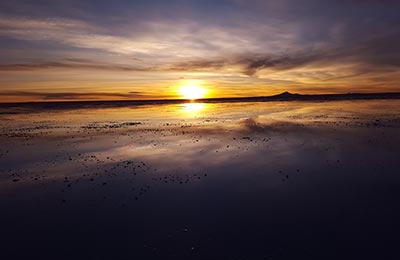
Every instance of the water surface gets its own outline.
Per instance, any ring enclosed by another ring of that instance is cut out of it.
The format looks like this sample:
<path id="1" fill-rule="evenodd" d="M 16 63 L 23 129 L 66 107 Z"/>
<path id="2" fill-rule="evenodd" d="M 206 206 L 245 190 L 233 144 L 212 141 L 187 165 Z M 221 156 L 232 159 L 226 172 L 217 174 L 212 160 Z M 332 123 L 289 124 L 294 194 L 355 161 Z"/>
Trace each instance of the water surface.
<path id="1" fill-rule="evenodd" d="M 17 106 L 0 108 L 0 216 L 2 253 L 17 257 L 68 259 L 342 259 L 398 259 L 397 244 L 399 208 L 400 100 L 355 100 L 321 102 L 199 103 L 129 106 L 109 108 L 81 107 L 77 106 L 66 109 L 41 108 Z"/>

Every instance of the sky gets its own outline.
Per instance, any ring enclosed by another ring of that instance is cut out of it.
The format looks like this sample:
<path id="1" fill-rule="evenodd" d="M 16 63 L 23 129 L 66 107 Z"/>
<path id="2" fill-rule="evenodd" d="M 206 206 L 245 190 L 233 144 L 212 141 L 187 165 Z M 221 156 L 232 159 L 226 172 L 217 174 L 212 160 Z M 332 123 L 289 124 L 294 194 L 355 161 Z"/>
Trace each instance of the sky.
<path id="1" fill-rule="evenodd" d="M 305 0 L 177 0 L 86 1 L 82 0 L 56 1 L 0 1 L 0 102 L 84 100 L 155 99 L 179 98 L 179 88 L 193 84 L 207 90 L 207 97 L 237 97 L 273 95 L 286 91 L 297 93 L 400 92 L 400 1 L 346 0 L 329 1 Z"/>

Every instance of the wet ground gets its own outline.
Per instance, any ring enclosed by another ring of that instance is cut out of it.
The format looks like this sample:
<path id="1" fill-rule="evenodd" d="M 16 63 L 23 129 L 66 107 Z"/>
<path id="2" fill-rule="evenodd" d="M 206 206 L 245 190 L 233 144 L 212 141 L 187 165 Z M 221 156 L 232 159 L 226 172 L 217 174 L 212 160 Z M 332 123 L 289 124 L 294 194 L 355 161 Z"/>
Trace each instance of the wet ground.
<path id="1" fill-rule="evenodd" d="M 114 108 L 72 107 L 67 109 L 24 107 L 0 107 L 0 259 L 278 259 L 399 259 L 400 203 L 400 100 L 234 103 L 123 106 Z"/>

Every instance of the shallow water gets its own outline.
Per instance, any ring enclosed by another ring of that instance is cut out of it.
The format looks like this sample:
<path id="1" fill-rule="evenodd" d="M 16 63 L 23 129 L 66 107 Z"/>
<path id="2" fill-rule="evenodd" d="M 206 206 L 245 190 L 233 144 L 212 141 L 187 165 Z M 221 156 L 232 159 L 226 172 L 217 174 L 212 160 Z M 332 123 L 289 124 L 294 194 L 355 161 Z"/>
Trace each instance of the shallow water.
<path id="1" fill-rule="evenodd" d="M 400 211 L 400 174 L 400 100 L 381 100 L 354 101 L 184 104 L 96 108 L 91 107 L 63 109 L 15 107 L 0 107 L 0 219 L 2 253 L 18 257 L 69 259 L 358 259 L 398 259 L 397 247 Z"/>

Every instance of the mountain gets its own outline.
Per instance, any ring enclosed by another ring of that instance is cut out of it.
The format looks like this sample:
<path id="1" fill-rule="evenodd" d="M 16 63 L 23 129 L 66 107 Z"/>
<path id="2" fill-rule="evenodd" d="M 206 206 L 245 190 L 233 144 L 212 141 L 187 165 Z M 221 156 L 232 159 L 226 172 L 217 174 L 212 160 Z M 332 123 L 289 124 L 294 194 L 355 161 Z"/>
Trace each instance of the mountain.
<path id="1" fill-rule="evenodd" d="M 287 91 L 283 92 L 283 93 L 272 96 L 269 97 L 273 98 L 290 98 L 302 96 L 299 94 L 293 94 Z"/>

